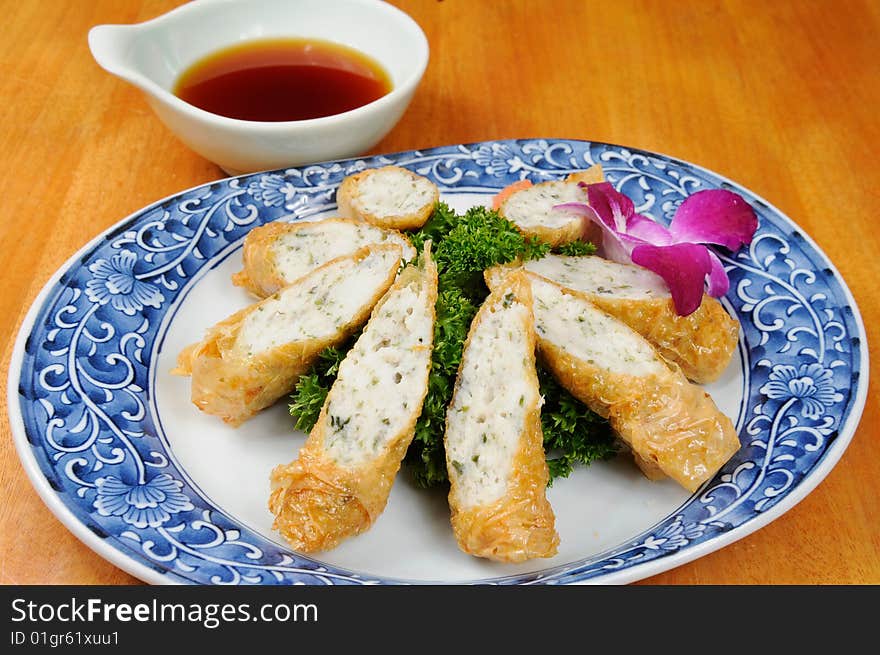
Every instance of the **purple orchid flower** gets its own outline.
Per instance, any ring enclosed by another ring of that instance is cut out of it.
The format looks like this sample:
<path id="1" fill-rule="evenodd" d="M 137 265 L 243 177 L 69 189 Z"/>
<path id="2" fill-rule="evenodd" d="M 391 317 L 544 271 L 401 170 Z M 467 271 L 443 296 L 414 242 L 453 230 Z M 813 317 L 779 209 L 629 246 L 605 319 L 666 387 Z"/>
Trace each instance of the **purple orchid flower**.
<path id="1" fill-rule="evenodd" d="M 603 235 L 601 254 L 608 259 L 622 263 L 631 262 L 649 269 L 664 279 L 669 287 L 677 314 L 687 317 L 701 305 L 705 284 L 708 277 L 708 293 L 716 298 L 725 295 L 729 288 L 729 279 L 718 256 L 704 244 L 721 245 L 734 251 L 751 241 L 758 224 L 756 213 L 740 195 L 726 190 L 704 190 L 689 196 L 677 210 L 668 229 L 646 216 L 636 213 L 633 203 L 627 196 L 615 190 L 610 183 L 581 184 L 586 190 L 589 203 L 565 203 L 554 207 L 581 214 L 601 227 Z"/>

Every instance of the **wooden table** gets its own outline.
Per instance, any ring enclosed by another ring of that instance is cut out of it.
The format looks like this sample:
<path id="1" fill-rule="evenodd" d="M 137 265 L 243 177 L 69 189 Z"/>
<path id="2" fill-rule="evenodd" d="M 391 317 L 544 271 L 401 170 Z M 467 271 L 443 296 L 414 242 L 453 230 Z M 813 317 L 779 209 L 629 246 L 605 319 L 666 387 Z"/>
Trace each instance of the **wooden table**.
<path id="1" fill-rule="evenodd" d="M 861 307 L 875 359 L 880 341 L 880 294 L 877 290 L 880 246 L 880 119 L 880 6 L 873 0 L 809 0 L 767 3 L 762 0 L 601 1 L 396 0 L 425 30 L 432 48 L 432 61 L 407 115 L 375 151 L 392 151 L 490 139 L 539 136 L 580 138 L 632 145 L 693 161 L 734 179 L 768 199 L 800 224 L 837 265 Z M 5 37 L 0 41 L 0 172 L 3 292 L 0 296 L 0 340 L 4 345 L 3 374 L 5 379 L 13 339 L 27 308 L 49 276 L 84 243 L 121 218 L 158 198 L 223 176 L 219 168 L 186 149 L 155 118 L 138 91 L 97 68 L 85 44 L 88 27 L 101 23 L 132 23 L 152 18 L 180 3 L 175 0 L 1 1 Z M 811 495 L 771 525 L 715 553 L 650 579 L 648 583 L 880 583 L 880 404 L 875 381 L 858 432 L 838 465 Z M 0 583 L 136 583 L 135 579 L 101 559 L 66 530 L 37 497 L 20 466 L 5 419 L 0 422 Z"/>

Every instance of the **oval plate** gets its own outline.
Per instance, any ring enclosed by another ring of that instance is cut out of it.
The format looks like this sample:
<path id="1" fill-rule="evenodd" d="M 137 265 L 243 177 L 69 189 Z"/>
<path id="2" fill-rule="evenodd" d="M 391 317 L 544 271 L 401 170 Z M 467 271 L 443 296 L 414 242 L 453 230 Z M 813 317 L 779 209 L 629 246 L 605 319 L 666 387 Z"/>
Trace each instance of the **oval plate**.
<path id="1" fill-rule="evenodd" d="M 854 299 L 830 261 L 793 222 L 755 194 L 705 169 L 665 156 L 602 143 L 544 139 L 476 143 L 341 161 L 223 180 L 182 192 L 133 214 L 83 248 L 47 283 L 25 319 L 14 350 L 9 381 L 10 418 L 19 455 L 37 491 L 63 523 L 96 552 L 137 577 L 153 583 L 357 584 L 378 582 L 623 583 L 649 576 L 709 553 L 765 525 L 801 500 L 835 465 L 853 435 L 865 402 L 868 372 L 865 333 Z M 212 324 L 250 301 L 229 283 L 244 236 L 253 227 L 274 220 L 303 220 L 333 214 L 337 184 L 350 173 L 391 163 L 407 167 L 437 182 L 444 200 L 459 209 L 488 201 L 497 190 L 519 179 L 553 179 L 600 162 L 610 182 L 634 200 L 638 210 L 667 222 L 683 199 L 699 189 L 723 187 L 742 194 L 756 210 L 761 225 L 750 247 L 723 259 L 732 283 L 724 305 L 742 322 L 739 358 L 709 391 L 735 423 L 744 447 L 713 479 L 691 497 L 670 482 L 648 483 L 622 457 L 582 469 L 549 489 L 563 543 L 557 558 L 511 567 L 471 559 L 456 550 L 442 493 L 417 490 L 402 473 L 384 514 L 371 531 L 314 560 L 290 551 L 273 533 L 266 504 L 269 469 L 294 457 L 304 437 L 293 431 L 282 402 L 235 431 L 196 411 L 188 402 L 188 381 L 167 375 L 178 350 Z"/>

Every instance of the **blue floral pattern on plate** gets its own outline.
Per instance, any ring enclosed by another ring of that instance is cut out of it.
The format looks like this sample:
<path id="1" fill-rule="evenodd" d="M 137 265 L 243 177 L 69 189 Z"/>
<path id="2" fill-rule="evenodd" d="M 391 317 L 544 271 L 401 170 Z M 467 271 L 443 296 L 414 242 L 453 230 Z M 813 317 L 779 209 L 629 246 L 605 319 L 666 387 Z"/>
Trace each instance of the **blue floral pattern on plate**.
<path id="1" fill-rule="evenodd" d="M 733 255 L 721 255 L 732 282 L 726 302 L 742 323 L 747 350 L 745 398 L 738 425 L 743 448 L 724 468 L 673 515 L 609 552 L 540 572 L 481 581 L 503 583 L 556 583 L 634 579 L 648 572 L 647 564 L 667 557 L 669 566 L 694 557 L 753 529 L 796 502 L 838 459 L 859 418 L 867 384 L 864 331 L 849 293 L 823 254 L 784 216 L 750 192 L 706 170 L 669 157 L 601 143 L 542 139 L 478 143 L 334 162 L 228 179 L 189 190 L 138 212 L 85 248 L 48 286 L 24 328 L 20 367 L 11 369 L 10 386 L 16 390 L 21 419 L 12 419 L 22 457 L 33 458 L 52 496 L 67 520 L 90 530 L 89 542 L 116 551 L 137 571 L 153 580 L 230 584 L 340 584 L 397 583 L 327 566 L 285 549 L 231 519 L 186 482 L 161 437 L 151 399 L 151 361 L 164 332 L 163 321 L 198 272 L 238 246 L 252 227 L 284 217 L 305 218 L 335 208 L 335 190 L 346 174 L 394 163 L 431 178 L 444 191 L 492 193 L 514 181 L 553 179 L 600 162 L 610 182 L 633 199 L 638 211 L 668 222 L 685 196 L 704 188 L 729 188 L 743 195 L 759 214 L 760 228 L 750 246 Z"/>

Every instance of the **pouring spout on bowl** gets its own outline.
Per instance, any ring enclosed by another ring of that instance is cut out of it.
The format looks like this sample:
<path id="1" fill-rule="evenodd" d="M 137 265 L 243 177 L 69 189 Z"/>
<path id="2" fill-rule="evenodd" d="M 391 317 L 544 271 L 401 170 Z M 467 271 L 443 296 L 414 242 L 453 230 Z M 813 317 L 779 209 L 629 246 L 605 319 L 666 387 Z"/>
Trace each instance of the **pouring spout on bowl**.
<path id="1" fill-rule="evenodd" d="M 88 34 L 88 45 L 95 60 L 104 70 L 142 88 L 150 82 L 143 74 L 136 69 L 133 59 L 135 40 L 140 31 L 138 25 L 99 25 L 92 28 Z"/>

